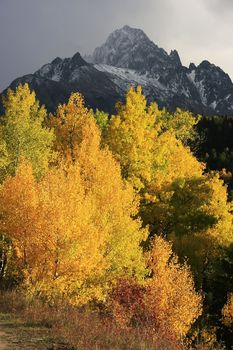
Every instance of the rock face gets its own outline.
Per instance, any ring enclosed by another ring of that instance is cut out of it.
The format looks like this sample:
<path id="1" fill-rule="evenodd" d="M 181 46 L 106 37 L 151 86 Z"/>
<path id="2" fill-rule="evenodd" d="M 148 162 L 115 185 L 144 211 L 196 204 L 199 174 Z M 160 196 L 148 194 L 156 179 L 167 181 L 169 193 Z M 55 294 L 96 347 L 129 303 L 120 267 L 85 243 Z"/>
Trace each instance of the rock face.
<path id="1" fill-rule="evenodd" d="M 95 49 L 92 59 L 94 63 L 101 64 L 105 64 L 117 67 L 133 69 L 143 73 L 149 72 L 152 74 L 157 72 L 157 69 L 170 68 L 173 66 L 173 59 L 162 49 L 158 48 L 146 35 L 141 29 L 134 29 L 128 26 L 124 26 L 122 29 L 114 31 L 108 38 L 105 44 L 100 47 Z"/>
<path id="2" fill-rule="evenodd" d="M 88 56 L 85 61 L 78 52 L 71 58 L 62 59 L 58 57 L 50 63 L 45 65 L 33 74 L 16 79 L 11 85 L 13 89 L 20 83 L 28 82 L 31 88 L 36 91 L 38 99 L 47 107 L 49 111 L 53 111 L 59 103 L 66 102 L 71 92 L 79 91 L 83 94 L 88 105 L 93 108 L 98 108 L 112 113 L 116 100 L 123 100 L 126 92 L 130 86 L 142 85 L 144 93 L 150 101 L 156 101 L 160 106 L 164 106 L 171 110 L 180 107 L 198 113 L 208 115 L 233 115 L 233 85 L 229 76 L 218 67 L 206 61 L 197 66 L 191 63 L 189 68 L 182 65 L 178 52 L 174 50 L 169 54 L 150 40 L 142 30 L 124 26 L 123 28 L 116 30 L 111 34 L 103 45 L 95 49 L 92 56 Z"/>
<path id="3" fill-rule="evenodd" d="M 21 83 L 28 83 L 31 89 L 35 90 L 37 97 L 41 103 L 45 105 L 49 112 L 53 112 L 60 103 L 66 103 L 72 92 L 80 91 L 85 97 L 86 104 L 90 107 L 107 110 L 111 112 L 114 108 L 115 102 L 121 98 L 114 83 L 103 73 L 95 68 L 92 64 L 87 63 L 80 55 L 78 52 L 71 58 L 67 58 L 63 59 L 59 58 L 54 59 L 51 63 L 46 64 L 33 74 L 26 75 L 13 81 L 10 86 L 10 87 L 14 89 Z"/>

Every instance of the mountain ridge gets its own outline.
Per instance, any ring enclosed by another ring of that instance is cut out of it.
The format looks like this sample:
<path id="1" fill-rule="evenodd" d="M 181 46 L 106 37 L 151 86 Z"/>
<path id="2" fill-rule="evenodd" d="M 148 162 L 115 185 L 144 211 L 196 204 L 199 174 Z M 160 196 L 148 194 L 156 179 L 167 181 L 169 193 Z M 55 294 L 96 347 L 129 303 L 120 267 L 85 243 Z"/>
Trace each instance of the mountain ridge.
<path id="1" fill-rule="evenodd" d="M 33 74 L 29 74 L 16 79 L 9 86 L 14 89 L 18 84 L 27 82 L 31 89 L 35 89 L 38 99 L 45 105 L 49 111 L 54 111 L 59 103 L 63 103 L 67 101 L 71 92 L 79 91 L 83 94 L 89 107 L 102 109 L 110 113 L 114 111 L 115 101 L 123 100 L 126 92 L 130 86 L 141 85 L 144 93 L 150 102 L 155 101 L 161 106 L 173 110 L 178 107 L 189 110 L 195 113 L 207 115 L 233 115 L 233 84 L 228 74 L 219 67 L 205 60 L 198 65 L 190 63 L 189 67 L 183 66 L 177 50 L 173 50 L 168 54 L 164 49 L 159 47 L 140 29 L 127 26 L 112 32 L 103 45 L 96 48 L 92 55 L 88 56 L 86 61 L 78 52 L 70 58 L 56 58 L 50 63 L 45 64 Z"/>

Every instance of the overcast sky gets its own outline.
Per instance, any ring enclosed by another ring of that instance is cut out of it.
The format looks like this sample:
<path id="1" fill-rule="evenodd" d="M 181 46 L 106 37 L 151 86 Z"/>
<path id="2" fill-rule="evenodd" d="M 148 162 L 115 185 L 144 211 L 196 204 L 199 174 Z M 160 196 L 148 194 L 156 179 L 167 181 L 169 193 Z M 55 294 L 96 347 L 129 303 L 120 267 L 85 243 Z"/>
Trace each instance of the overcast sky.
<path id="1" fill-rule="evenodd" d="M 82 54 L 92 52 L 95 47 L 103 43 L 112 31 L 126 24 L 143 30 L 155 43 L 169 52 L 173 49 L 177 49 L 184 65 L 188 65 L 192 62 L 199 64 L 203 59 L 207 59 L 211 62 L 219 66 L 233 78 L 233 0 L 0 0 L 0 90 L 8 86 L 11 81 L 17 77 L 33 72 L 56 57 L 69 57 L 78 51 Z"/>

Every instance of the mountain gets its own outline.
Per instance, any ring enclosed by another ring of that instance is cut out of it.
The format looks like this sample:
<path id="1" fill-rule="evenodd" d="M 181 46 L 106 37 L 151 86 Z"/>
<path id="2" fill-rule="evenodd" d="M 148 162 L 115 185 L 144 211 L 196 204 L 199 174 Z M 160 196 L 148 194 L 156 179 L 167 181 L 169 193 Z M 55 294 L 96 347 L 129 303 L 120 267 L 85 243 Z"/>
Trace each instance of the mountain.
<path id="1" fill-rule="evenodd" d="M 196 113 L 211 115 L 215 114 L 220 115 L 233 115 L 233 85 L 229 76 L 218 67 L 204 60 L 197 68 L 194 64 L 190 64 L 189 68 L 183 66 L 178 53 L 175 49 L 169 54 L 164 50 L 153 43 L 145 34 L 142 30 L 125 26 L 121 29 L 113 32 L 102 46 L 95 49 L 90 61 L 95 64 L 95 68 L 103 72 L 107 73 L 108 76 L 118 87 L 120 94 L 127 89 L 130 84 L 134 85 L 141 84 L 145 93 L 149 98 L 149 100 L 155 100 L 161 105 L 173 110 L 178 106 L 192 111 Z"/>
<path id="2" fill-rule="evenodd" d="M 15 80 L 10 84 L 10 88 L 15 89 L 20 84 L 28 83 L 31 89 L 35 91 L 37 97 L 41 103 L 45 105 L 49 112 L 53 112 L 60 103 L 66 103 L 72 92 L 80 91 L 85 96 L 85 100 L 87 105 L 95 109 L 97 108 L 107 110 L 111 112 L 114 108 L 115 102 L 121 98 L 114 83 L 103 73 L 95 68 L 93 65 L 86 62 L 78 52 L 71 58 L 62 59 L 58 57 L 54 59 L 51 63 L 46 64 L 33 74 L 26 75 Z M 5 94 L 7 89 L 2 93 Z"/>
<path id="3" fill-rule="evenodd" d="M 108 38 L 106 42 L 102 46 L 95 49 L 92 58 L 93 62 L 99 64 L 104 64 L 117 67 L 132 69 L 142 73 L 150 72 L 152 74 L 164 68 L 172 68 L 174 65 L 174 59 L 169 56 L 163 49 L 158 48 L 146 35 L 141 29 L 134 29 L 128 26 L 124 26 L 122 29 L 114 31 Z"/>
<path id="4" fill-rule="evenodd" d="M 150 101 L 157 101 L 160 106 L 164 106 L 171 110 L 180 107 L 198 113 L 206 115 L 233 115 L 233 84 L 229 76 L 220 68 L 206 61 L 196 67 L 192 62 L 188 68 L 182 65 L 178 52 L 174 50 L 169 54 L 150 40 L 142 30 L 125 26 L 110 34 L 105 43 L 94 50 L 93 55 L 82 58 L 78 52 L 71 58 L 57 58 L 50 63 L 45 65 L 33 74 L 16 79 L 9 87 L 15 88 L 20 83 L 28 82 L 31 88 L 36 91 L 38 99 L 47 107 L 49 111 L 53 111 L 59 103 L 66 102 L 71 92 L 79 91 L 84 95 L 88 106 L 105 110 L 111 113 L 117 100 L 123 100 L 126 92 L 130 86 L 142 85 L 144 93 Z"/>

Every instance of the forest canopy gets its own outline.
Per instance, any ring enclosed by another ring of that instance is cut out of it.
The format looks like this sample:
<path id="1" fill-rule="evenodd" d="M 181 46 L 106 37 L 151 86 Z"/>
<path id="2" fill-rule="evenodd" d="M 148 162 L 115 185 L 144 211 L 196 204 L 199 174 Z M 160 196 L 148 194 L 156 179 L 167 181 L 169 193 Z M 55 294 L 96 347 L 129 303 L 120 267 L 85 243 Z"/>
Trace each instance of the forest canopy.
<path id="1" fill-rule="evenodd" d="M 54 115 L 48 114 L 36 99 L 26 83 L 18 87 L 15 91 L 9 90 L 3 101 L 5 112 L 1 119 L 0 134 L 0 278 L 1 288 L 18 288 L 23 290 L 28 301 L 39 299 L 50 305 L 67 304 L 78 308 L 89 305 L 103 305 L 110 310 L 115 321 L 122 329 L 140 327 L 163 338 L 172 346 L 190 338 L 195 349 L 196 339 L 202 339 L 204 333 L 218 328 L 215 340 L 228 346 L 232 323 L 232 268 L 233 260 L 232 203 L 221 172 L 208 170 L 205 164 L 197 159 L 190 146 L 198 139 L 198 125 L 200 117 L 179 109 L 172 113 L 164 109 L 160 110 L 155 102 L 148 105 L 140 87 L 129 89 L 124 103 L 117 103 L 115 115 L 109 116 L 105 112 L 88 109 L 81 94 L 73 93 L 66 104 L 59 105 Z"/>

